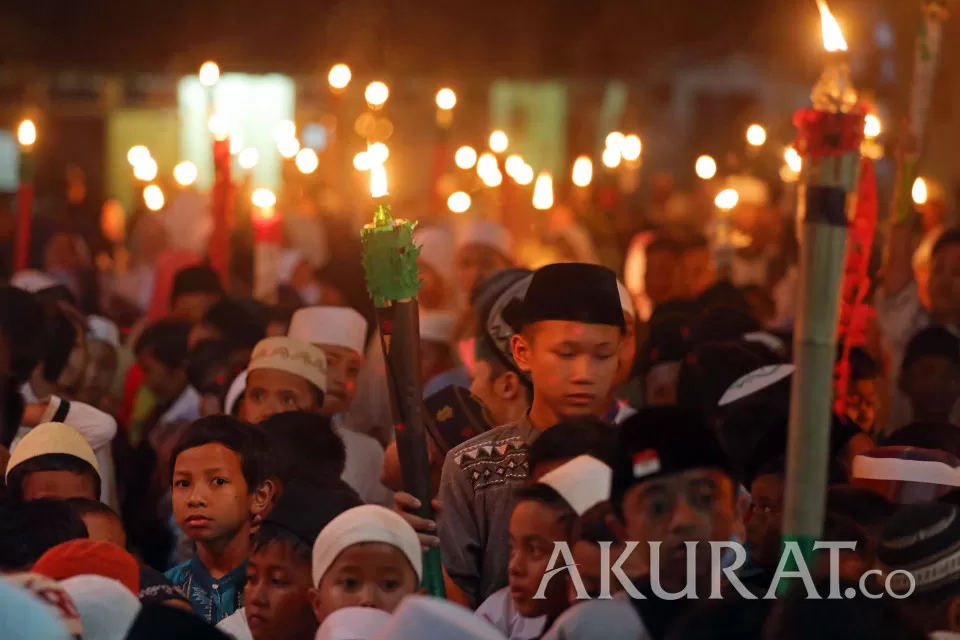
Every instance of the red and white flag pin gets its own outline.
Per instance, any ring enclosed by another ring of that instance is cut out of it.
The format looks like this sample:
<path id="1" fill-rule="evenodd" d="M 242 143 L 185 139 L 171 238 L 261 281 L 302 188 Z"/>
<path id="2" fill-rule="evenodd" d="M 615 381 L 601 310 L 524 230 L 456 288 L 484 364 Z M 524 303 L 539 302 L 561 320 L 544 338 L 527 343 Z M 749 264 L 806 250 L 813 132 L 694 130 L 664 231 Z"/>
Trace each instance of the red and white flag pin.
<path id="1" fill-rule="evenodd" d="M 633 474 L 634 478 L 642 478 L 656 473 L 660 471 L 661 467 L 660 461 L 656 451 L 651 449 L 648 449 L 633 455 Z"/>

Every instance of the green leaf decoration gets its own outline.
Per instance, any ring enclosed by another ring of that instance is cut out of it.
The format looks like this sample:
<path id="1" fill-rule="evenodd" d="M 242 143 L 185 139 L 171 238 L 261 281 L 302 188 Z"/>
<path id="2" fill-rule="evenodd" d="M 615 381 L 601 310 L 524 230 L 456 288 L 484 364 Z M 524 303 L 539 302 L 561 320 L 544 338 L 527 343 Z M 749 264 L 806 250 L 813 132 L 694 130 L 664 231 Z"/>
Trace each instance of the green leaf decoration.
<path id="1" fill-rule="evenodd" d="M 375 209 L 373 223 L 365 226 L 360 233 L 363 249 L 363 264 L 368 293 L 377 307 L 382 308 L 395 301 L 415 298 L 421 286 L 417 261 L 421 249 L 414 244 L 413 235 L 416 222 L 394 219 L 388 205 L 378 203 Z"/>

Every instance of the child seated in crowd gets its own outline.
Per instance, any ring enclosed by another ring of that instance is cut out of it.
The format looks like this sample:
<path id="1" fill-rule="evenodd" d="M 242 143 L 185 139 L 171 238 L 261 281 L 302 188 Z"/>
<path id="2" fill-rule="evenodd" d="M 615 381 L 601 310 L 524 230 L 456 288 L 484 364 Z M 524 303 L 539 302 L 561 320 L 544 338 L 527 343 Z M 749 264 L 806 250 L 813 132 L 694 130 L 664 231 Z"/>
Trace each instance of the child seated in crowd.
<path id="1" fill-rule="evenodd" d="M 292 411 L 307 411 L 318 413 L 322 410 L 326 394 L 327 364 L 324 352 L 318 347 L 285 337 L 273 337 L 261 341 L 254 350 L 247 372 L 246 388 L 241 415 L 252 424 L 257 424 L 274 414 Z"/>
<path id="2" fill-rule="evenodd" d="M 97 460 L 91 447 L 78 431 L 62 423 L 49 422 L 32 429 L 14 448 L 6 469 L 6 496 L 14 500 L 31 500 L 39 498 L 52 498 L 61 499 L 78 498 L 99 499 L 101 492 L 101 478 Z"/>

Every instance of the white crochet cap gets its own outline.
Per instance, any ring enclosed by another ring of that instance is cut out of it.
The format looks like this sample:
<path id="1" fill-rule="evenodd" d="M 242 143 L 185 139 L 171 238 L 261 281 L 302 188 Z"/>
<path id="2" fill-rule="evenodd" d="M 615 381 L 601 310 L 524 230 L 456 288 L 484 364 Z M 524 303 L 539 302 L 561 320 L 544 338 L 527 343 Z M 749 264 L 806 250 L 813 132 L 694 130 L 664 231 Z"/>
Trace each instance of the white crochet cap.
<path id="1" fill-rule="evenodd" d="M 454 240 L 450 232 L 440 227 L 416 228 L 413 239 L 415 244 L 421 248 L 419 259 L 442 277 L 450 279 L 454 265 Z"/>
<path id="2" fill-rule="evenodd" d="M 63 580 L 60 584 L 73 600 L 81 618 L 84 640 L 124 640 L 141 608 L 139 601 L 131 592 L 118 581 L 95 575 L 82 575 Z"/>
<path id="3" fill-rule="evenodd" d="M 10 472 L 18 465 L 28 460 L 42 455 L 53 454 L 63 454 L 73 456 L 90 464 L 99 476 L 100 471 L 95 454 L 85 438 L 74 428 L 65 424 L 57 422 L 48 422 L 37 426 L 26 434 L 13 449 L 6 470 L 5 478 L 9 477 Z"/>
<path id="4" fill-rule="evenodd" d="M 322 349 L 311 344 L 305 343 L 287 337 L 279 336 L 264 339 L 258 343 L 254 349 L 247 370 L 249 372 L 261 369 L 269 369 L 283 371 L 302 378 L 306 380 L 322 391 L 326 393 L 326 378 L 327 366 L 326 357 Z"/>
<path id="5" fill-rule="evenodd" d="M 120 334 L 119 329 L 113 321 L 98 315 L 92 315 L 87 317 L 87 334 L 88 338 L 98 340 L 107 343 L 116 348 L 120 347 Z"/>
<path id="6" fill-rule="evenodd" d="M 363 543 L 384 543 L 399 549 L 409 561 L 419 581 L 422 577 L 422 554 L 418 536 L 411 526 L 397 513 L 378 505 L 363 505 L 349 509 L 325 526 L 314 543 L 312 558 L 312 573 L 314 584 L 319 584 L 324 575 L 340 554 L 350 546 Z"/>
<path id="7" fill-rule="evenodd" d="M 506 640 L 506 637 L 486 620 L 463 607 L 446 600 L 425 596 L 407 596 L 394 612 L 387 624 L 376 637 L 376 640 L 421 640 L 425 639 L 462 640 Z"/>
<path id="8" fill-rule="evenodd" d="M 609 499 L 612 475 L 611 468 L 596 458 L 588 455 L 581 455 L 565 463 L 541 477 L 537 482 L 551 487 L 568 503 L 577 515 L 581 516 L 593 506 Z"/>
<path id="9" fill-rule="evenodd" d="M 297 310 L 293 315 L 288 333 L 289 337 L 295 340 L 316 345 L 329 345 L 348 348 L 362 355 L 365 351 L 365 341 L 368 321 L 356 310 L 348 307 L 314 306 Z"/>
<path id="10" fill-rule="evenodd" d="M 41 638 L 45 640 L 71 640 L 79 636 L 72 634 L 45 602 L 26 589 L 5 579 L 0 579 L 0 625 L 2 625 L 2 636 L 4 640 L 37 640 Z"/>
<path id="11" fill-rule="evenodd" d="M 510 257 L 512 250 L 512 237 L 509 231 L 499 224 L 485 220 L 467 220 L 458 225 L 456 233 L 456 250 L 473 245 L 492 248 L 506 257 Z"/>
<path id="12" fill-rule="evenodd" d="M 17 288 L 33 293 L 55 286 L 59 283 L 56 280 L 44 272 L 37 270 L 30 269 L 17 272 L 11 279 L 10 284 Z"/>
<path id="13" fill-rule="evenodd" d="M 421 310 L 419 319 L 420 327 L 420 337 L 422 341 L 439 343 L 444 344 L 450 344 L 454 336 L 454 330 L 457 319 L 456 313 L 448 311 Z"/>
<path id="14" fill-rule="evenodd" d="M 791 364 L 781 364 L 777 365 L 768 365 L 757 369 L 736 380 L 725 392 L 719 401 L 717 406 L 721 407 L 754 394 L 778 382 L 791 375 L 795 371 L 795 366 Z"/>
<path id="15" fill-rule="evenodd" d="M 625 285 L 618 279 L 617 283 L 621 307 L 624 312 L 634 319 L 636 319 L 636 313 L 631 294 Z"/>
<path id="16" fill-rule="evenodd" d="M 319 628 L 314 640 L 372 640 L 390 619 L 390 615 L 383 610 L 366 607 L 345 607 L 330 614 Z"/>
<path id="17" fill-rule="evenodd" d="M 229 414 L 232 414 L 236 404 L 241 398 L 245 391 L 248 374 L 247 371 L 243 371 L 234 379 L 229 388 L 225 400 L 224 411 Z"/>

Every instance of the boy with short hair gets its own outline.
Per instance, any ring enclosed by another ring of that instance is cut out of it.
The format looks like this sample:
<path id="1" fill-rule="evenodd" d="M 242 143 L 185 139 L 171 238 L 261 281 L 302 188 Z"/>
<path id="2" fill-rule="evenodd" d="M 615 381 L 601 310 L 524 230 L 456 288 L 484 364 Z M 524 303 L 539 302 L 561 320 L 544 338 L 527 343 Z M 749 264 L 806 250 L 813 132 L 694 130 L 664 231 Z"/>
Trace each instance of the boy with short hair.
<path id="1" fill-rule="evenodd" d="M 613 272 L 596 264 L 569 263 L 548 265 L 535 272 L 522 303 L 515 303 L 504 311 L 504 317 L 517 333 L 512 338 L 512 353 L 519 368 L 530 375 L 535 390 L 530 411 L 518 422 L 498 427 L 463 444 L 447 453 L 439 497 L 444 506 L 438 522 L 444 565 L 453 580 L 474 606 L 507 583 L 507 534 L 514 503 L 514 490 L 528 479 L 527 455 L 531 443 L 544 431 L 569 418 L 606 415 L 610 409 L 610 397 L 619 367 L 618 352 L 625 328 L 617 280 Z"/>
<path id="2" fill-rule="evenodd" d="M 13 450 L 6 469 L 6 495 L 16 501 L 25 501 L 40 498 L 66 499 L 79 497 L 97 500 L 101 495 L 101 478 L 96 456 L 88 443 L 78 431 L 63 423 L 49 422 L 37 426 L 24 436 Z"/>
<path id="3" fill-rule="evenodd" d="M 190 323 L 175 320 L 162 320 L 144 329 L 135 346 L 137 361 L 144 373 L 144 385 L 156 398 L 156 407 L 149 421 L 159 425 L 182 421 L 192 421 L 200 417 L 200 394 L 188 383 L 187 372 L 188 340 L 191 329 Z"/>
<path id="4" fill-rule="evenodd" d="M 269 505 L 271 496 L 263 484 L 265 472 L 265 440 L 254 428 L 228 416 L 214 416 L 196 421 L 185 431 L 174 450 L 171 467 L 173 512 L 178 526 L 197 546 L 192 559 L 166 572 L 166 576 L 186 593 L 196 613 L 209 622 L 216 623 L 243 605 L 242 585 L 245 575 L 245 563 L 249 554 L 252 517 L 261 514 Z"/>
<path id="5" fill-rule="evenodd" d="M 404 597 L 416 593 L 422 576 L 422 551 L 416 532 L 398 514 L 377 505 L 363 505 L 349 509 L 334 519 L 321 531 L 313 545 L 312 576 L 314 586 L 310 593 L 316 620 L 320 625 L 332 613 L 345 607 L 360 606 L 371 607 L 392 613 Z"/>
<path id="6" fill-rule="evenodd" d="M 849 357 L 849 375 L 846 393 L 844 399 L 845 415 L 866 433 L 870 434 L 874 431 L 877 409 L 877 385 L 879 377 L 879 369 L 874 361 L 866 351 L 858 347 L 851 349 Z"/>
<path id="7" fill-rule="evenodd" d="M 247 372 L 246 390 L 243 401 L 242 415 L 252 424 L 257 424 L 273 415 L 290 411 L 307 411 L 319 413 L 325 403 L 327 380 L 327 361 L 323 350 L 315 346 L 286 337 L 273 337 L 261 341 L 254 350 Z"/>
<path id="8" fill-rule="evenodd" d="M 910 340 L 905 349 L 899 377 L 899 387 L 908 400 L 911 408 L 913 421 L 926 421 L 949 422 L 960 395 L 960 338 L 945 327 L 933 326 L 920 331 Z"/>
<path id="9" fill-rule="evenodd" d="M 201 323 L 209 310 L 223 297 L 223 287 L 216 272 L 207 265 L 196 265 L 184 268 L 177 272 L 173 280 L 170 301 L 170 308 L 172 316 L 193 324 Z"/>

